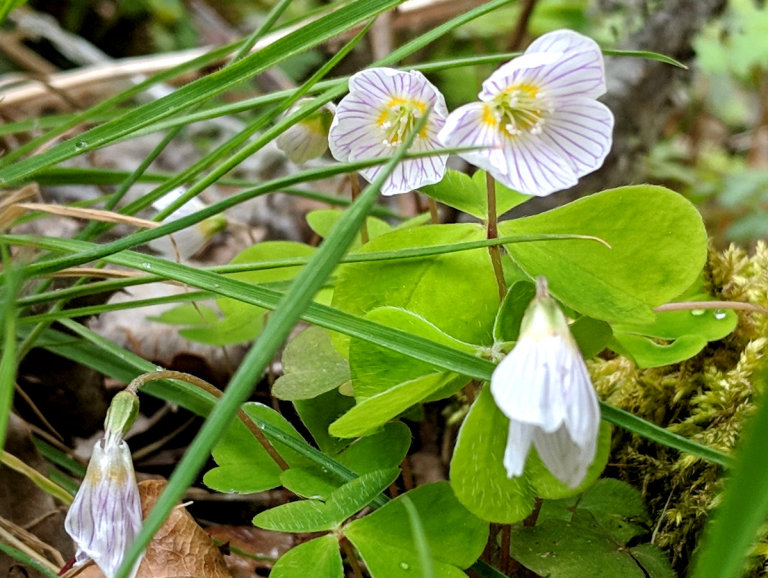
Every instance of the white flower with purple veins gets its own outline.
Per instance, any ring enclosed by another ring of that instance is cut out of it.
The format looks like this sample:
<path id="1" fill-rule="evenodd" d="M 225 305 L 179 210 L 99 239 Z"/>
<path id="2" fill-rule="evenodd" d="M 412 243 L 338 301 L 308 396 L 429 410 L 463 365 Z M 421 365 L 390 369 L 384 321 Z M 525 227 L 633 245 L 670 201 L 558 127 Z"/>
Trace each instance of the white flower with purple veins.
<path id="1" fill-rule="evenodd" d="M 600 167 L 609 151 L 612 140 L 613 116 L 609 109 L 595 99 L 606 92 L 602 52 L 593 40 L 570 30 L 560 30 L 543 35 L 530 45 L 524 54 L 503 65 L 484 82 L 479 97 L 480 101 L 464 105 L 450 114 L 439 136 L 446 147 L 483 147 L 477 150 L 459 154 L 465 160 L 487 171 L 498 181 L 525 194 L 543 196 L 575 185 L 580 177 Z"/>
<path id="2" fill-rule="evenodd" d="M 566 319 L 554 300 L 548 294 L 545 278 L 541 277 L 537 281 L 537 294 L 526 311 L 521 324 L 520 336 L 513 350 L 499 363 L 491 377 L 491 392 L 498 407 L 510 420 L 504 463 L 509 478 L 519 476 L 523 473 L 527 455 L 532 443 L 545 465 L 555 477 L 570 487 L 576 487 L 582 482 L 595 456 L 600 422 L 599 404 L 583 358 L 570 332 Z"/>
<path id="3" fill-rule="evenodd" d="M 442 148 L 437 136 L 445 121 L 447 110 L 444 97 L 419 71 L 403 72 L 388 68 L 372 68 L 353 75 L 349 81 L 349 94 L 339 103 L 329 134 L 329 144 L 332 155 L 341 162 L 375 159 L 390 156 L 411 134 L 415 126 L 426 113 L 429 117 L 415 138 L 408 152 L 428 152 Z M 422 186 L 438 182 L 444 177 L 447 155 L 432 155 L 401 161 L 380 188 L 383 195 L 393 195 L 414 190 Z M 382 167 L 374 166 L 359 171 L 368 182 L 375 179 Z"/>
<path id="4" fill-rule="evenodd" d="M 126 427 L 110 427 L 108 413 L 105 436 L 95 444 L 85 477 L 65 518 L 65 529 L 77 545 L 75 566 L 79 566 L 92 559 L 108 578 L 115 576 L 127 550 L 141 529 L 142 517 L 141 503 L 130 451 L 122 436 L 136 417 L 128 414 L 132 409 L 124 405 L 114 412 L 115 401 L 109 409 L 113 416 L 123 409 L 127 410 L 118 419 L 128 416 L 129 422 Z M 132 577 L 138 572 L 139 561 L 134 566 Z"/>

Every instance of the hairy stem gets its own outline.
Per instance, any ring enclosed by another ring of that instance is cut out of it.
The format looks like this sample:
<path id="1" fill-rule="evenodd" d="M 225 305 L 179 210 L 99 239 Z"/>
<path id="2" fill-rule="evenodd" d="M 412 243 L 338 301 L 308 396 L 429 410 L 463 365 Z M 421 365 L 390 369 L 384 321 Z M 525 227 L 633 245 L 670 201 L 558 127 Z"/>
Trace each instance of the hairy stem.
<path id="1" fill-rule="evenodd" d="M 142 386 L 149 382 L 164 379 L 174 379 L 183 381 L 201 389 L 218 398 L 222 397 L 222 392 L 206 381 L 193 375 L 182 372 L 170 370 L 162 370 L 143 374 L 137 377 L 126 387 L 126 391 L 137 393 Z M 261 430 L 241 408 L 237 413 L 239 419 L 254 436 L 268 454 L 283 471 L 289 469 L 289 465 L 279 453 Z"/>
<path id="2" fill-rule="evenodd" d="M 487 239 L 494 239 L 498 237 L 497 223 L 495 182 L 493 178 L 490 174 L 486 174 L 487 200 L 488 213 L 486 225 Z M 500 301 L 503 301 L 507 291 L 502 268 L 500 247 L 496 244 L 488 247 L 489 254 L 491 259 L 498 288 Z"/>

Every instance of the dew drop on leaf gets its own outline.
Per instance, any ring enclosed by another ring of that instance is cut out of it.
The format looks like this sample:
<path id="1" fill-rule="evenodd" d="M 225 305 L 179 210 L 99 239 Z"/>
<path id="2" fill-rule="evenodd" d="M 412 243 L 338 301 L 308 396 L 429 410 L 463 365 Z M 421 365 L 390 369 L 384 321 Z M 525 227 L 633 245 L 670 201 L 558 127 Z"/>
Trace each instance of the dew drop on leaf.
<path id="1" fill-rule="evenodd" d="M 727 315 L 725 311 L 721 310 L 715 310 L 714 314 L 714 318 L 718 320 L 722 320 L 726 318 Z"/>
<path id="2" fill-rule="evenodd" d="M 691 315 L 696 316 L 700 316 L 704 314 L 705 312 L 705 310 L 701 309 L 694 309 L 692 310 L 691 311 Z"/>

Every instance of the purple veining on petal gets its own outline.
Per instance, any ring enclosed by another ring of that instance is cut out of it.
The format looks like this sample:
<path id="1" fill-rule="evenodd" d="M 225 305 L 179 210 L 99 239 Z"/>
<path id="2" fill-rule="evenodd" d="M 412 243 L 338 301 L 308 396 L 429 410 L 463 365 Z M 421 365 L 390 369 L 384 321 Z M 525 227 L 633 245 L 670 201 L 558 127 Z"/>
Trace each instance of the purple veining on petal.
<path id="1" fill-rule="evenodd" d="M 141 508 L 129 450 L 124 441 L 118 440 L 116 444 L 102 441 L 96 444 L 85 478 L 65 519 L 65 529 L 72 536 L 78 547 L 78 561 L 91 557 L 108 577 L 113 576 L 120 564 L 126 549 L 133 541 L 141 526 Z"/>
<path id="2" fill-rule="evenodd" d="M 609 109 L 597 101 L 585 101 L 570 105 L 567 109 L 562 110 L 548 123 L 542 136 L 549 146 L 557 150 L 566 158 L 580 176 L 594 170 L 600 166 L 610 150 L 613 117 Z"/>
<path id="3" fill-rule="evenodd" d="M 385 68 L 373 68 L 354 75 L 350 80 L 350 92 L 339 104 L 329 132 L 329 147 L 334 158 L 343 162 L 391 156 L 404 133 L 392 131 L 391 115 L 415 115 L 401 117 L 411 124 L 418 115 L 418 106 L 422 105 L 432 108 L 423 136 L 418 134 L 411 150 L 433 150 L 441 145 L 434 137 L 444 125 L 447 113 L 444 98 L 430 82 L 418 71 L 403 72 Z M 400 163 L 385 181 L 381 188 L 383 194 L 394 194 L 414 189 L 441 179 L 445 169 L 446 154 L 432 159 L 409 159 Z M 374 180 L 381 169 L 380 165 L 359 171 L 369 181 Z M 393 99 L 405 103 L 393 109 Z"/>

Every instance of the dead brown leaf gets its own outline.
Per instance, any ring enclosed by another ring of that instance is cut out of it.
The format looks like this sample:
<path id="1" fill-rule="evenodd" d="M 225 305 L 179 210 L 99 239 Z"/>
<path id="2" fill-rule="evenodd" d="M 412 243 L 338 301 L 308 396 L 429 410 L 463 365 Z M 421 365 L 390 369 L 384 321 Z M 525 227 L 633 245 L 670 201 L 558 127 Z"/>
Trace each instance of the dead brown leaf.
<path id="1" fill-rule="evenodd" d="M 37 211 L 53 215 L 64 216 L 88 220 L 121 224 L 125 224 L 142 228 L 154 228 L 159 227 L 160 223 L 105 210 L 69 206 L 46 203 L 17 203 L 15 207 L 28 211 Z"/>
<path id="2" fill-rule="evenodd" d="M 231 553 L 224 558 L 234 578 L 251 578 L 257 574 L 258 569 L 271 569 L 275 562 L 279 558 L 287 551 L 297 545 L 297 536 L 293 534 L 269 531 L 251 526 L 242 526 L 221 525 L 209 527 L 208 531 L 212 537 L 230 546 Z"/>
<path id="3" fill-rule="evenodd" d="M 136 578 L 231 578 L 221 553 L 206 533 L 195 521 L 185 508 L 176 507 L 157 533 L 148 548 Z M 166 484 L 164 480 L 147 480 L 139 484 L 143 516 L 147 516 Z"/>
<path id="4" fill-rule="evenodd" d="M 195 521 L 185 508 L 179 506 L 173 510 L 169 517 L 154 537 L 147 549 L 136 578 L 232 578 L 221 553 L 206 533 Z M 143 517 L 147 516 L 166 484 L 165 480 L 147 480 L 139 483 Z M 78 578 L 104 578 L 104 574 L 94 565 L 88 565 L 80 571 L 66 575 Z"/>

